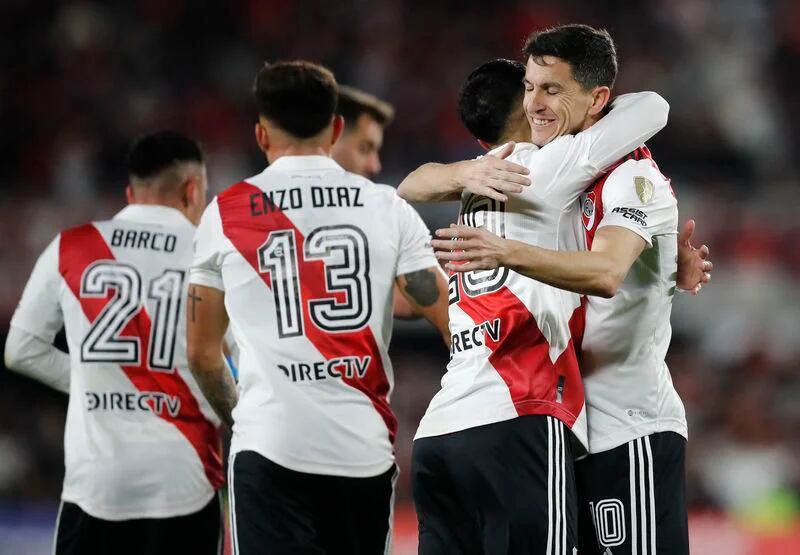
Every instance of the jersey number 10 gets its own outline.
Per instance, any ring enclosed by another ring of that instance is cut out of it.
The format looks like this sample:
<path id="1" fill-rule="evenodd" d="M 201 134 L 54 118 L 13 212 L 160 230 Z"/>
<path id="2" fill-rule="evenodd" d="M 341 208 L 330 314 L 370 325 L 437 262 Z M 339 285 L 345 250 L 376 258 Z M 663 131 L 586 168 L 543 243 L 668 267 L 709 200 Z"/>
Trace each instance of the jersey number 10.
<path id="1" fill-rule="evenodd" d="M 323 261 L 325 283 L 309 283 L 309 288 L 316 292 L 325 289 L 328 294 L 343 292 L 345 300 L 341 302 L 331 296 L 307 299 L 309 317 L 315 326 L 324 332 L 344 332 L 358 330 L 368 323 L 371 313 L 371 284 L 369 274 L 370 264 L 367 238 L 363 231 L 352 225 L 321 226 L 311 231 L 305 239 L 303 253 L 298 253 L 295 231 L 290 229 L 270 232 L 265 242 L 257 251 L 259 271 L 270 275 L 278 326 L 278 333 L 281 338 L 304 335 L 302 284 L 301 280 L 313 280 L 316 276 L 307 274 L 301 277 L 298 255 L 302 255 L 305 261 Z M 310 273 L 311 269 L 303 270 Z"/>
<path id="2" fill-rule="evenodd" d="M 132 265 L 111 261 L 100 261 L 89 266 L 83 273 L 80 291 L 81 298 L 106 298 L 110 290 L 114 290 L 115 294 L 104 307 L 92 324 L 81 345 L 81 361 L 86 362 L 97 362 L 136 365 L 141 364 L 141 338 L 137 336 L 120 336 L 125 328 L 144 306 L 142 290 L 142 277 Z M 148 298 L 155 302 L 155 315 L 152 322 L 148 352 L 148 366 L 151 371 L 172 372 L 185 272 L 169 269 L 149 282 Z"/>

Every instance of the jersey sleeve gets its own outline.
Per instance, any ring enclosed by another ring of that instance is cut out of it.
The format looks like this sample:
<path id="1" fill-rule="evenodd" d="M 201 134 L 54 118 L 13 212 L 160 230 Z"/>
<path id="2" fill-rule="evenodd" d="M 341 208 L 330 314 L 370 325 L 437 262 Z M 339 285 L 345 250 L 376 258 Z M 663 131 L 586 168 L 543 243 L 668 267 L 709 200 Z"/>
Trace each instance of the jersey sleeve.
<path id="1" fill-rule="evenodd" d="M 537 162 L 531 169 L 533 186 L 543 188 L 548 197 L 566 206 L 574 202 L 587 187 L 608 168 L 652 137 L 666 125 L 669 105 L 661 96 L 653 92 L 624 94 L 615 99 L 608 114 L 591 127 L 577 134 L 559 137 L 544 147 L 535 155 Z"/>
<path id="2" fill-rule="evenodd" d="M 12 324 L 9 329 L 6 341 L 5 354 L 6 366 L 22 374 L 39 381 L 63 393 L 69 393 L 70 387 L 70 358 L 68 354 L 55 347 L 51 342 L 43 340 L 29 332 Z"/>
<path id="3" fill-rule="evenodd" d="M 396 272 L 398 276 L 434 266 L 439 266 L 430 243 L 431 237 L 429 230 L 417 212 L 409 203 L 397 196 L 395 203 L 395 210 L 397 210 L 399 230 L 398 257 Z"/>
<path id="4" fill-rule="evenodd" d="M 194 253 L 190 276 L 189 283 L 213 288 L 224 291 L 224 286 L 222 276 L 222 270 L 224 235 L 216 199 L 214 199 L 205 210 L 195 234 L 193 244 Z"/>
<path id="5" fill-rule="evenodd" d="M 584 170 L 596 176 L 651 138 L 666 125 L 670 105 L 659 95 L 653 92 L 641 92 L 622 95 L 614 99 L 609 113 L 588 129 L 578 134 L 579 140 L 584 143 L 585 159 L 581 161 L 585 166 Z"/>
<path id="6" fill-rule="evenodd" d="M 658 235 L 677 234 L 677 203 L 667 182 L 649 161 L 629 161 L 612 172 L 603 186 L 602 195 L 603 217 L 596 228 L 612 225 L 626 228 L 641 236 L 652 248 L 652 237 Z"/>
<path id="7" fill-rule="evenodd" d="M 60 302 L 60 295 L 62 279 L 59 269 L 59 254 L 60 234 L 48 245 L 38 259 L 25 288 L 19 304 L 12 318 L 10 325 L 27 332 L 48 343 L 52 343 L 55 336 L 63 326 L 63 315 Z"/>

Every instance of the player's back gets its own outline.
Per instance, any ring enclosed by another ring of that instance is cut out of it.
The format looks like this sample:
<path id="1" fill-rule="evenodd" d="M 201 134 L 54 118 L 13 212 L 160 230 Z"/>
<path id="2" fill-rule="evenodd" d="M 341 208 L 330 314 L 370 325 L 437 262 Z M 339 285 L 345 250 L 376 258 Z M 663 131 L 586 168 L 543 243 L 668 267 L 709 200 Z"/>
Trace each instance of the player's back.
<path id="1" fill-rule="evenodd" d="M 417 433 L 417 438 L 441 434 L 530 414 L 551 415 L 564 421 L 581 441 L 585 442 L 585 419 L 583 415 L 583 391 L 575 351 L 575 342 L 579 342 L 583 317 L 579 296 L 532 280 L 507 268 L 450 275 L 450 297 L 451 359 L 440 391 L 432 401 Z M 465 193 L 462 199 L 461 224 L 485 228 L 498 236 L 557 250 L 576 249 L 579 236 L 576 224 L 579 220 L 574 201 L 590 174 L 576 179 L 572 166 L 580 157 L 575 150 L 581 146 L 570 137 L 565 137 L 540 150 L 532 144 L 517 144 L 509 160 L 526 166 L 536 178 L 535 184 L 521 194 L 511 195 L 506 203 Z M 556 186 L 564 180 L 576 181 L 570 186 Z"/>
<path id="2" fill-rule="evenodd" d="M 185 299 L 194 227 L 177 209 L 152 205 L 130 205 L 111 220 L 91 223 L 62 232 L 44 254 L 60 278 L 50 285 L 56 287 L 71 357 L 70 399 L 65 436 L 65 477 L 63 497 L 97 517 L 112 520 L 128 518 L 160 518 L 197 511 L 207 503 L 222 480 L 217 419 L 199 391 L 187 367 L 185 336 Z"/>
<path id="3" fill-rule="evenodd" d="M 427 229 L 410 206 L 398 197 L 394 189 L 343 171 L 333 160 L 322 156 L 292 156 L 280 158 L 265 171 L 220 193 L 205 213 L 199 229 L 192 281 L 203 284 L 204 266 L 220 268 L 221 282 L 215 285 L 225 290 L 225 304 L 240 353 L 240 399 L 234 411 L 233 451 L 252 450 L 294 471 L 351 476 L 373 476 L 388 469 L 393 461 L 392 444 L 397 425 L 388 403 L 394 377 L 387 351 L 392 325 L 392 294 L 396 276 L 435 265 Z"/>

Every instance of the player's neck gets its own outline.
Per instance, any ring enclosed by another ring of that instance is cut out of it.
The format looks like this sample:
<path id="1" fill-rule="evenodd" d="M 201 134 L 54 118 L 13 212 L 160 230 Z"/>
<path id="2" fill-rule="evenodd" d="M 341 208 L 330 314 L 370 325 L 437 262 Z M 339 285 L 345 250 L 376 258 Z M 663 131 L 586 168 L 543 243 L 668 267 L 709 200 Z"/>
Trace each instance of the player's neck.
<path id="1" fill-rule="evenodd" d="M 331 146 L 326 147 L 319 143 L 313 144 L 304 143 L 302 144 L 291 144 L 283 146 L 277 146 L 268 150 L 266 154 L 269 163 L 273 163 L 278 159 L 285 156 L 323 156 L 330 157 Z"/>
<path id="2" fill-rule="evenodd" d="M 591 116 L 587 116 L 582 127 L 579 131 L 583 131 L 589 128 L 598 122 L 603 116 L 604 112 L 599 113 L 599 114 Z"/>
<path id="3" fill-rule="evenodd" d="M 163 206 L 176 209 L 188 217 L 184 208 L 179 200 L 166 199 L 161 197 L 149 196 L 137 196 L 134 201 L 129 201 L 129 205 Z"/>

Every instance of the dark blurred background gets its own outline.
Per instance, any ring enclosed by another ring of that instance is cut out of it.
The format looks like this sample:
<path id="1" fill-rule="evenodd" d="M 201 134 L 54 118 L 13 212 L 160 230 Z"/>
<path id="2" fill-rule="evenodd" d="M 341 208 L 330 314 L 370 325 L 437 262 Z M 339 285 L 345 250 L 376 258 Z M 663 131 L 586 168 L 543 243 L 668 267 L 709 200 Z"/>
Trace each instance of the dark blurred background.
<path id="1" fill-rule="evenodd" d="M 671 103 L 670 124 L 649 145 L 678 196 L 682 220 L 697 219 L 697 239 L 710 245 L 715 266 L 713 280 L 697 298 L 679 294 L 673 310 L 674 335 L 668 361 L 689 417 L 688 493 L 692 508 L 693 553 L 800 553 L 800 400 L 800 238 L 798 169 L 800 104 L 800 1 L 791 0 L 496 1 L 492 2 L 368 0 L 95 1 L 1 0 L 0 9 L 0 332 L 2 338 L 36 257 L 55 233 L 66 226 L 111 216 L 124 205 L 124 154 L 132 137 L 157 128 L 172 127 L 200 139 L 208 155 L 211 187 L 216 192 L 262 169 L 265 163 L 253 140 L 252 78 L 263 60 L 306 57 L 330 66 L 340 82 L 358 86 L 395 104 L 398 116 L 387 130 L 379 181 L 395 185 L 420 163 L 474 158 L 481 150 L 460 125 L 454 108 L 458 86 L 473 67 L 493 57 L 517 57 L 525 37 L 533 30 L 560 23 L 581 22 L 609 29 L 617 43 L 621 67 L 616 91 L 656 90 Z M 63 429 L 67 397 L 3 369 L 0 373 L 0 554 L 47 553 L 63 475 Z M 397 445 L 402 470 L 395 553 L 413 552 L 414 515 L 410 513 L 409 460 L 412 434 L 444 370 L 447 354 L 425 324 L 397 324 L 392 349 L 397 387 L 393 399 L 401 424 Z M 455 220 L 456 205 L 418 206 L 432 229 Z"/>

